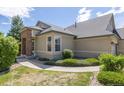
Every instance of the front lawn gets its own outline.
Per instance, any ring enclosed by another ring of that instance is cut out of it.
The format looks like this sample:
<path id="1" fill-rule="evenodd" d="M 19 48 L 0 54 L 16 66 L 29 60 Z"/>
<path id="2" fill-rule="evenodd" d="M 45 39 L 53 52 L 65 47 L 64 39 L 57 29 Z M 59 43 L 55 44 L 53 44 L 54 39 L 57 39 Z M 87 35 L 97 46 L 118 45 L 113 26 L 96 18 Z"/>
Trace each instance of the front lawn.
<path id="1" fill-rule="evenodd" d="M 0 85 L 10 85 L 15 86 L 13 85 L 18 86 L 16 85 L 21 86 L 36 86 L 34 85 L 41 86 L 46 86 L 51 85 L 51 86 L 55 85 L 72 86 L 80 86 L 89 85 L 90 81 L 90 77 L 94 74 L 90 72 L 80 73 L 82 72 L 78 73 L 64 72 L 54 71 L 38 70 L 22 66 L 19 67 L 5 74 L 1 75 L 0 76 Z"/>

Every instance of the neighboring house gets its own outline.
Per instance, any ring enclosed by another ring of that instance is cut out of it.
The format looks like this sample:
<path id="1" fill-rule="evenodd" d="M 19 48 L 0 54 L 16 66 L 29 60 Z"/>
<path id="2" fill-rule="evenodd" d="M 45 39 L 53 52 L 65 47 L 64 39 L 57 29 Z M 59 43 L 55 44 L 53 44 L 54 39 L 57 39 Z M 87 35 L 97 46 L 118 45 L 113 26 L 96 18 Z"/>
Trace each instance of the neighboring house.
<path id="1" fill-rule="evenodd" d="M 124 53 L 124 48 L 123 50 L 124 43 L 123 38 L 124 40 L 124 31 L 119 31 L 119 33 L 116 31 L 115 26 L 113 14 L 109 14 L 104 16 L 99 17 L 89 20 L 82 22 L 76 23 L 66 28 L 62 28 L 54 25 L 45 23 L 41 21 L 38 21 L 36 25 L 37 26 L 28 27 L 24 27 L 21 31 L 21 42 L 22 40 L 21 54 L 24 55 L 30 56 L 33 54 L 38 56 L 42 58 L 47 58 L 51 59 L 61 57 L 63 49 L 71 49 L 74 53 L 75 57 L 96 57 L 101 53 L 110 53 L 115 54 L 120 53 Z"/>

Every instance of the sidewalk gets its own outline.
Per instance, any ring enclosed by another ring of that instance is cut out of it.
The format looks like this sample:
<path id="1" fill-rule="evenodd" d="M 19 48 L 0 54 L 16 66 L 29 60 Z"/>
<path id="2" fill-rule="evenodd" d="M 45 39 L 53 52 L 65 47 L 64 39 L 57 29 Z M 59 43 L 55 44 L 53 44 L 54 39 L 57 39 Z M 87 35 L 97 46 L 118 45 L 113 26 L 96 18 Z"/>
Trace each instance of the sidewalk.
<path id="1" fill-rule="evenodd" d="M 19 58 L 21 59 L 17 59 L 17 62 L 22 65 L 25 66 L 32 68 L 39 69 L 48 70 L 57 71 L 70 72 L 98 72 L 99 70 L 99 66 L 95 66 L 85 67 L 67 67 L 57 66 L 43 65 L 43 62 L 41 61 L 36 60 L 32 59 L 34 60 L 30 60 L 23 58 Z"/>

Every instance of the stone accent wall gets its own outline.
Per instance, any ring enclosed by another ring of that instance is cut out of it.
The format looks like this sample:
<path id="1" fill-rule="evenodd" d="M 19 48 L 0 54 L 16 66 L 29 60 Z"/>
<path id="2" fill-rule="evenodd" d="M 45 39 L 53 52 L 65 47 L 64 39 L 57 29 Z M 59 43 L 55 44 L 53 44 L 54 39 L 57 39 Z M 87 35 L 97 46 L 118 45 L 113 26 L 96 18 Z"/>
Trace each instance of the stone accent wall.
<path id="1" fill-rule="evenodd" d="M 32 55 L 32 41 L 31 30 L 30 29 L 26 29 L 26 30 L 21 32 L 21 54 L 23 55 L 27 55 L 28 56 Z M 24 45 L 24 42 L 23 44 L 24 40 L 23 42 L 24 38 L 26 40 L 25 43 L 27 44 Z M 25 46 L 25 50 L 24 47 L 24 46 Z"/>

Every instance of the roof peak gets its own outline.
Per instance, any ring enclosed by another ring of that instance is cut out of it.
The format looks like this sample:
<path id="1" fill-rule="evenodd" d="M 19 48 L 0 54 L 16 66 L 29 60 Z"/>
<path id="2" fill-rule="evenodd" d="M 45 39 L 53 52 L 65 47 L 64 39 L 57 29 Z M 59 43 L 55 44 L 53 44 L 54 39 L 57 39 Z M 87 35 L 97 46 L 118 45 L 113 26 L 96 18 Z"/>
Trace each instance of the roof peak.
<path id="1" fill-rule="evenodd" d="M 88 19 L 90 20 L 82 21 L 83 22 L 84 22 L 97 19 L 100 18 L 102 18 L 108 16 L 112 17 L 113 15 L 113 13 L 109 13 L 111 14 L 101 15 L 103 16 L 98 16 L 94 18 Z M 80 21 L 79 23 L 81 23 Z"/>
<path id="2" fill-rule="evenodd" d="M 69 27 L 73 26 L 73 25 L 82 23 L 94 20 L 106 17 L 106 16 L 110 16 L 110 19 L 113 15 L 113 13 L 110 13 L 105 15 L 94 17 L 96 18 L 92 18 L 81 22 L 75 22 L 75 23 L 71 25 L 66 27 L 65 29 L 67 29 Z"/>

